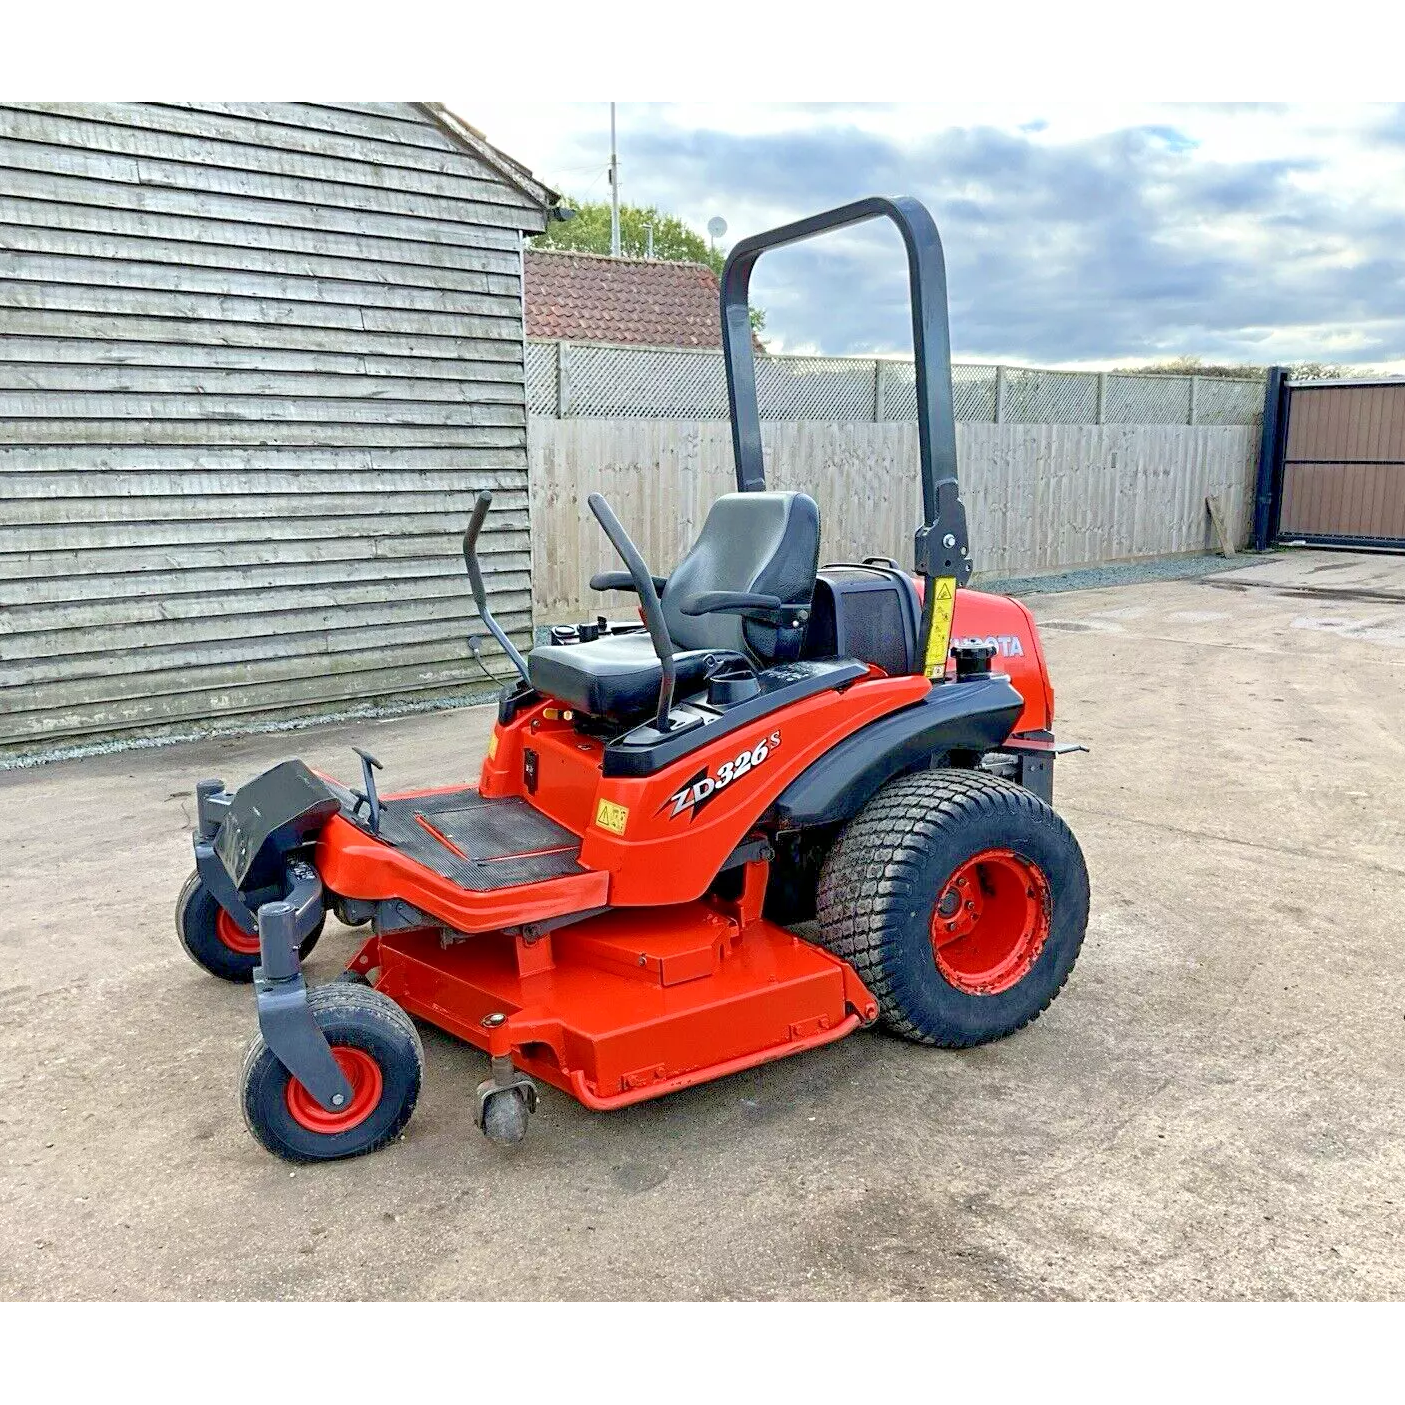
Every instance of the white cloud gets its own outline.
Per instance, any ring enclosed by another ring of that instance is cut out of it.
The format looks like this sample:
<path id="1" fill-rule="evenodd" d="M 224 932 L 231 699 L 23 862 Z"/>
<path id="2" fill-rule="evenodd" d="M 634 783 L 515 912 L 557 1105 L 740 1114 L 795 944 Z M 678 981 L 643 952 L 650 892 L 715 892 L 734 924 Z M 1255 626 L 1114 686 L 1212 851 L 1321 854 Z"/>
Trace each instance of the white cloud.
<path id="1" fill-rule="evenodd" d="M 1383 362 L 1405 358 L 1405 121 L 1390 107 L 1357 105 L 1003 104 L 620 104 L 618 117 L 623 199 L 668 208 L 701 229 L 714 213 L 728 219 L 730 239 L 869 191 L 909 189 L 930 203 L 943 227 L 952 279 L 953 328 L 958 354 L 1086 364 L 1123 363 L 1181 351 L 1214 359 L 1335 359 Z M 789 252 L 762 261 L 755 291 L 770 313 L 769 331 L 785 346 L 889 350 L 904 341 L 901 276 L 892 245 L 867 235 L 829 242 L 822 257 Z M 451 104 L 547 183 L 579 198 L 606 198 L 609 104 Z"/>

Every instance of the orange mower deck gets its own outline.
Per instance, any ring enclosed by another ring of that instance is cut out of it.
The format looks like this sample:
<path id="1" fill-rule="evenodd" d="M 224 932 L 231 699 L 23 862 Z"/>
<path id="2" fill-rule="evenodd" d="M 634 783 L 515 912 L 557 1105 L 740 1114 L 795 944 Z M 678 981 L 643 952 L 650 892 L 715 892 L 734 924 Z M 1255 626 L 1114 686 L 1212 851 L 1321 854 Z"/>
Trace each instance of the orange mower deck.
<path id="1" fill-rule="evenodd" d="M 436 933 L 422 931 L 371 938 L 353 960 L 352 969 L 374 974 L 374 986 L 409 1012 L 495 1055 L 511 1054 L 514 1064 L 599 1111 L 634 1103 L 837 1040 L 878 1015 L 877 1003 L 846 964 L 757 915 L 767 865 L 749 865 L 742 901 L 732 904 L 699 901 L 662 909 L 610 912 L 532 940 L 500 934 L 442 946 Z"/>

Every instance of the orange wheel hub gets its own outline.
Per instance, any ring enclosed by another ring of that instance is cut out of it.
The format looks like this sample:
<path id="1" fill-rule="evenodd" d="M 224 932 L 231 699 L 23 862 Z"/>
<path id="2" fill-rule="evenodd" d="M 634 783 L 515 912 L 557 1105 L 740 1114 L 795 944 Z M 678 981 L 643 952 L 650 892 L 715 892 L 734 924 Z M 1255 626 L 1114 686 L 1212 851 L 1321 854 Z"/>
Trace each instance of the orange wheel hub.
<path id="1" fill-rule="evenodd" d="M 217 914 L 215 927 L 218 938 L 222 944 L 232 951 L 242 955 L 257 955 L 260 951 L 260 942 L 257 934 L 251 935 L 243 931 L 224 908 L 220 907 Z"/>
<path id="2" fill-rule="evenodd" d="M 332 1051 L 338 1065 L 352 1087 L 351 1099 L 345 1108 L 329 1112 L 318 1103 L 300 1082 L 290 1077 L 285 1089 L 285 1100 L 290 1115 L 303 1129 L 326 1135 L 333 1135 L 350 1130 L 366 1120 L 380 1102 L 384 1084 L 381 1068 L 375 1058 L 361 1049 L 349 1046 L 334 1046 Z"/>
<path id="3" fill-rule="evenodd" d="M 947 879 L 931 916 L 931 938 L 936 967 L 950 985 L 971 995 L 995 995 L 1010 989 L 1021 980 L 1037 960 L 1049 935 L 1051 908 L 1049 883 L 1039 866 L 1010 850 L 986 849 L 969 858 Z"/>

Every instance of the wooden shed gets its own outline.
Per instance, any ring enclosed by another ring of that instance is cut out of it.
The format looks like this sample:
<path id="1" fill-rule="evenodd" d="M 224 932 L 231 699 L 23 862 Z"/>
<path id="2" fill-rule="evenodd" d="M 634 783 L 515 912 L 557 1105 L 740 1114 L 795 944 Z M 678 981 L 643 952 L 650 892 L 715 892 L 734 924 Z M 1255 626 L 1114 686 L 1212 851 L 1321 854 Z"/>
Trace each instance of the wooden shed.
<path id="1" fill-rule="evenodd" d="M 483 542 L 491 600 L 500 620 L 523 645 L 531 636 L 522 265 L 524 235 L 542 230 L 557 197 L 456 117 L 434 104 L 215 103 L 0 105 L 0 751 L 50 749 L 97 738 L 195 729 L 453 693 L 482 678 L 464 641 L 478 627 L 457 545 L 476 491 L 496 493 Z"/>

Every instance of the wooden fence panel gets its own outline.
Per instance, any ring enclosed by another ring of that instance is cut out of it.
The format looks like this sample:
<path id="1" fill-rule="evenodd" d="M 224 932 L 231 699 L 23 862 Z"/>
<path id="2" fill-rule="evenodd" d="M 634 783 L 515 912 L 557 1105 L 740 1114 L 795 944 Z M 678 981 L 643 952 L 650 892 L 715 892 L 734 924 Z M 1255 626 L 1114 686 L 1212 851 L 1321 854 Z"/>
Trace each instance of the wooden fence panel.
<path id="1" fill-rule="evenodd" d="M 1034 573 L 1131 558 L 1197 552 L 1213 546 L 1205 496 L 1218 494 L 1237 544 L 1247 539 L 1257 436 L 1252 426 L 1016 425 L 958 424 L 958 450 L 976 568 L 986 576 Z M 529 432 L 534 600 L 537 622 L 588 617 L 602 605 L 584 586 L 591 573 L 619 566 L 585 503 L 590 491 L 604 492 L 654 568 L 665 572 L 691 544 L 714 497 L 734 488 L 730 430 L 727 422 L 532 418 Z M 823 559 L 837 560 L 882 552 L 909 566 L 920 507 L 915 423 L 862 423 L 817 421 L 763 423 L 768 480 L 772 487 L 810 491 L 821 507 Z"/>

